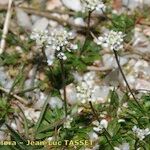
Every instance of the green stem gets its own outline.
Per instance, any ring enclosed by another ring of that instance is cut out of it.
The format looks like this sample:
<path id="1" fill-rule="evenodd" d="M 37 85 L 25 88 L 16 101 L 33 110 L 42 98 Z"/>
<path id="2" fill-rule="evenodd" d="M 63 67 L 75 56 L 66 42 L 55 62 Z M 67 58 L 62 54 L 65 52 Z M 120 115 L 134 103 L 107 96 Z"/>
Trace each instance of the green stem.
<path id="1" fill-rule="evenodd" d="M 103 133 L 109 145 L 111 146 L 112 150 L 114 150 L 114 148 L 112 144 L 109 140 L 110 137 L 111 139 L 111 136 L 108 131 L 104 128 L 104 133 Z M 90 100 L 89 102 L 90 106 L 93 113 L 98 122 L 100 123 L 99 117 L 93 106 L 92 102 Z M 109 138 L 107 136 L 108 134 Z"/>
<path id="2" fill-rule="evenodd" d="M 80 54 L 81 56 L 83 52 L 84 52 L 86 44 L 88 40 L 90 33 L 90 28 L 91 16 L 92 12 L 90 10 L 88 13 L 88 17 L 87 28 L 86 37 Z"/>
<path id="3" fill-rule="evenodd" d="M 138 143 L 139 139 L 136 140 L 134 145 L 135 149 L 136 150 L 138 149 Z"/>
<path id="4" fill-rule="evenodd" d="M 100 123 L 98 114 L 97 113 L 95 110 L 91 101 L 89 101 L 90 106 L 93 113 L 98 122 Z"/>
<path id="5" fill-rule="evenodd" d="M 67 98 L 66 93 L 66 88 L 65 77 L 64 64 L 63 60 L 60 60 L 60 64 L 62 73 L 61 76 L 62 74 L 62 79 L 63 93 L 64 97 L 65 111 L 65 117 L 67 117 L 68 110 L 67 109 L 67 100 L 66 96 Z"/>
<path id="6" fill-rule="evenodd" d="M 104 132 L 104 135 L 109 145 L 111 146 L 112 150 L 114 150 L 114 148 L 112 144 L 109 140 L 106 134 Z"/>

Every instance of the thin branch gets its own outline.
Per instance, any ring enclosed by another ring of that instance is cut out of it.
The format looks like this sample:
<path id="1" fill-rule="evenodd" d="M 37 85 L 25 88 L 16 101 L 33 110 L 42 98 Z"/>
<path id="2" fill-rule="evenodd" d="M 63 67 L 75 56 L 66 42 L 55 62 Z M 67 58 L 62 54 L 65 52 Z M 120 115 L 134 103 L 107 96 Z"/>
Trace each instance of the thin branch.
<path id="1" fill-rule="evenodd" d="M 2 37 L 0 45 L 0 54 L 2 54 L 5 48 L 6 42 L 6 38 L 8 31 L 9 26 L 11 17 L 12 15 L 12 9 L 13 11 L 12 6 L 13 0 L 9 0 L 7 11 L 6 18 L 4 24 Z"/>
<path id="2" fill-rule="evenodd" d="M 124 73 L 121 66 L 119 61 L 117 52 L 114 50 L 114 53 L 118 67 L 126 84 L 127 87 L 133 98 L 139 107 L 142 112 L 144 112 L 141 110 L 143 110 L 141 106 L 133 93 L 130 87 L 130 85 L 129 85 Z"/>

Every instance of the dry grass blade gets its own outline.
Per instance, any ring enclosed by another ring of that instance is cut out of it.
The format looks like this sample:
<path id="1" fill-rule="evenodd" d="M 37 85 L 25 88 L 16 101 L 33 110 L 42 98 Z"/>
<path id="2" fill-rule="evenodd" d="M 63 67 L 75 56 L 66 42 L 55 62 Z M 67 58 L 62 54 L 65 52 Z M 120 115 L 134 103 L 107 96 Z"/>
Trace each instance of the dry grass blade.
<path id="1" fill-rule="evenodd" d="M 9 0 L 9 1 L 7 12 L 6 17 L 4 24 L 2 37 L 0 47 L 0 54 L 2 54 L 5 48 L 6 41 L 6 37 L 8 32 L 9 25 L 12 14 L 12 6 L 13 0 Z"/>
<path id="2" fill-rule="evenodd" d="M 10 96 L 14 97 L 15 98 L 20 102 L 25 105 L 29 105 L 29 102 L 23 98 L 11 92 L 12 93 L 8 93 L 10 92 L 6 89 L 0 86 L 0 91 L 1 91 L 7 94 L 10 94 Z"/>

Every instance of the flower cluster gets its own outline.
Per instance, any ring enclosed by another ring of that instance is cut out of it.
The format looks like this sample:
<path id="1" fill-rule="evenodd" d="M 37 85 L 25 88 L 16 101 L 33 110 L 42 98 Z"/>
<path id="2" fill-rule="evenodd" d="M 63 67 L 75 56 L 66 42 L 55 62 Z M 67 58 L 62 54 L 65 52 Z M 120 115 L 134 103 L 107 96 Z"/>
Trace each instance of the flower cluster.
<path id="1" fill-rule="evenodd" d="M 84 74 L 80 80 L 78 80 L 78 83 L 76 87 L 76 95 L 78 103 L 80 103 L 84 104 L 89 102 L 90 101 L 96 104 L 100 103 L 104 103 L 107 97 L 106 95 L 108 95 L 109 91 L 109 89 L 108 88 L 104 86 L 101 86 L 97 83 L 99 83 L 99 79 L 97 77 L 96 73 L 91 71 L 92 72 L 86 72 L 88 73 Z"/>
<path id="2" fill-rule="evenodd" d="M 48 60 L 47 61 L 49 65 L 52 65 L 53 62 L 55 57 L 61 60 L 66 60 L 67 58 L 66 54 L 65 56 L 65 51 L 71 52 L 72 50 L 76 50 L 78 48 L 76 44 L 72 44 L 71 42 L 75 37 L 72 32 L 68 32 L 64 29 L 63 28 L 59 28 L 59 29 L 52 30 L 49 34 L 47 30 L 45 31 L 40 31 L 34 30 L 31 35 L 31 39 L 35 40 L 37 44 L 37 45 L 44 46 L 45 46 L 46 49 L 45 52 Z"/>
<path id="3" fill-rule="evenodd" d="M 80 102 L 81 100 L 81 104 L 82 102 L 83 104 L 87 102 L 88 101 L 92 101 L 91 96 L 92 92 L 91 94 L 91 90 L 86 82 L 81 82 L 81 84 L 77 86 L 76 90 L 77 88 L 77 98 Z"/>
<path id="4" fill-rule="evenodd" d="M 108 121 L 106 119 L 102 119 L 100 122 L 96 121 L 92 122 L 95 127 L 92 129 L 96 132 L 101 132 L 105 127 L 105 130 L 108 126 Z"/>
<path id="5" fill-rule="evenodd" d="M 64 123 L 64 128 L 69 128 L 67 129 L 71 128 L 71 124 L 73 120 L 73 118 L 68 115 L 65 122 Z"/>
<path id="6" fill-rule="evenodd" d="M 69 41 L 74 39 L 74 36 L 72 32 L 68 32 L 65 30 L 61 28 L 62 29 L 55 30 L 50 33 L 50 36 L 48 40 L 48 45 L 51 49 L 55 50 L 57 58 L 61 59 L 62 60 L 66 60 L 67 58 L 67 57 L 64 52 L 66 50 L 70 52 L 72 51 L 70 50 L 75 50 L 77 49 L 77 45 L 70 43 L 71 42 Z"/>
<path id="7" fill-rule="evenodd" d="M 140 138 L 138 139 L 142 140 L 148 135 L 150 135 L 150 129 L 149 128 L 143 129 L 141 129 L 136 126 L 135 125 L 132 129 L 132 131 L 136 134 L 137 138 Z"/>
<path id="8" fill-rule="evenodd" d="M 30 37 L 32 40 L 35 40 L 37 45 L 40 46 L 47 45 L 48 39 L 48 30 L 41 31 L 41 30 L 34 29 Z"/>
<path id="9" fill-rule="evenodd" d="M 98 102 L 99 98 L 99 94 L 98 96 L 96 95 L 97 91 L 97 89 L 98 89 L 100 88 L 96 85 L 90 86 L 87 82 L 83 81 L 76 87 L 77 91 L 77 97 L 78 101 L 82 103 L 82 104 L 86 104 L 85 103 L 90 101 L 93 102 Z"/>
<path id="10" fill-rule="evenodd" d="M 83 10 L 86 11 L 91 11 L 91 12 L 95 10 L 99 11 L 100 10 L 105 10 L 106 7 L 104 3 L 100 0 L 81 0 L 81 2 L 83 6 Z"/>
<path id="11" fill-rule="evenodd" d="M 99 45 L 100 45 L 105 48 L 110 48 L 108 49 L 117 51 L 123 48 L 123 39 L 125 35 L 120 31 L 121 32 L 117 32 L 112 30 L 110 31 L 109 32 L 104 34 L 104 36 L 97 37 L 99 38 L 94 41 Z"/>

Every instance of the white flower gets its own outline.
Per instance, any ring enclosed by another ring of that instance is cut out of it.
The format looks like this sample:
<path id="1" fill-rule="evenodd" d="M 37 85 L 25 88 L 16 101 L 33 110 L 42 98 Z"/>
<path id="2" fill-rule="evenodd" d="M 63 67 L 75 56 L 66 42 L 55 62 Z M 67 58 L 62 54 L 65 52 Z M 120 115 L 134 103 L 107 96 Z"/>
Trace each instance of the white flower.
<path id="1" fill-rule="evenodd" d="M 110 31 L 107 33 L 106 33 L 102 36 L 98 37 L 98 39 L 95 39 L 95 42 L 99 45 L 100 45 L 105 48 L 109 48 L 111 50 L 115 50 L 117 51 L 123 48 L 123 39 L 125 35 L 121 32 L 117 32 L 112 30 Z"/>
<path id="2" fill-rule="evenodd" d="M 91 11 L 91 12 L 95 10 L 99 11 L 100 10 L 105 10 L 106 6 L 105 5 L 102 1 L 103 0 L 81 0 L 81 2 L 83 6 L 83 11 Z"/>
<path id="3" fill-rule="evenodd" d="M 67 56 L 62 52 L 61 52 L 57 54 L 57 57 L 61 60 L 66 60 L 67 58 Z"/>
<path id="4" fill-rule="evenodd" d="M 48 32 L 47 30 L 44 31 L 34 30 L 31 35 L 31 39 L 35 40 L 37 44 L 38 45 L 47 47 L 45 48 L 45 52 L 47 57 L 47 61 L 48 65 L 52 65 L 55 57 L 62 60 L 66 60 L 67 58 L 66 54 L 65 56 L 65 51 L 72 52 L 70 51 L 75 50 L 79 47 L 75 44 L 71 43 L 71 39 L 72 41 L 75 37 L 75 35 L 71 32 L 66 31 L 64 28 L 58 28 L 60 29 L 55 29 L 49 33 Z"/>
<path id="5" fill-rule="evenodd" d="M 92 95 L 91 91 L 92 92 L 87 83 L 83 81 L 84 82 L 82 82 L 78 85 L 76 89 L 77 89 L 77 97 L 78 101 L 79 101 L 84 104 L 85 103 L 88 101 L 91 101 L 91 93 Z"/>
<path id="6" fill-rule="evenodd" d="M 72 45 L 70 41 L 74 39 L 75 37 L 73 33 L 71 32 L 69 32 L 63 28 L 58 28 L 60 29 L 55 29 L 52 31 L 51 31 L 48 41 L 49 46 L 57 50 L 57 51 L 61 51 L 59 50 L 66 48 L 69 50 L 70 46 L 72 49 Z"/>
<path id="7" fill-rule="evenodd" d="M 85 81 L 84 80 L 80 82 L 76 88 L 77 94 L 77 98 L 78 102 L 82 102 L 80 103 L 84 104 L 90 101 L 94 103 L 103 103 L 106 101 L 103 99 L 105 96 L 105 100 L 107 96 L 104 95 L 107 94 L 108 96 L 109 90 L 106 91 L 102 89 L 103 88 L 102 87 L 96 84 L 95 83 L 93 80 L 89 80 Z M 104 94 L 102 94 L 101 90 L 102 92 L 102 90 L 106 93 Z"/>
<path id="8" fill-rule="evenodd" d="M 67 51 L 71 52 L 72 50 L 76 50 L 78 48 L 77 45 L 71 43 L 71 39 L 72 41 L 75 37 L 72 32 L 67 32 L 65 29 L 61 28 L 60 29 L 56 29 L 50 33 L 50 35 L 48 41 L 48 47 L 49 47 L 54 50 L 57 58 L 62 60 L 66 60 L 67 58 L 67 57 L 64 52 L 67 50 Z"/>
<path id="9" fill-rule="evenodd" d="M 32 33 L 31 34 L 30 38 L 33 40 L 35 40 L 37 45 L 42 46 L 44 45 L 42 44 L 47 44 L 48 36 L 48 30 L 43 30 L 45 31 L 34 29 Z"/>
<path id="10" fill-rule="evenodd" d="M 73 120 L 73 118 L 68 115 L 65 122 L 64 123 L 64 128 L 69 128 L 67 129 L 71 128 L 71 124 Z"/>
<path id="11" fill-rule="evenodd" d="M 105 127 L 105 130 L 108 126 L 108 121 L 106 119 L 102 119 L 100 122 L 100 124 L 98 121 L 94 121 L 92 122 L 94 126 L 95 124 L 95 127 L 93 127 L 93 130 L 97 132 L 101 132 Z"/>
<path id="12" fill-rule="evenodd" d="M 150 135 L 150 129 L 149 128 L 143 129 L 141 129 L 136 126 L 135 125 L 132 129 L 132 131 L 136 134 L 137 138 L 140 138 L 138 139 L 142 140 L 148 135 Z"/>

